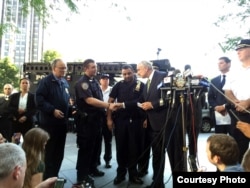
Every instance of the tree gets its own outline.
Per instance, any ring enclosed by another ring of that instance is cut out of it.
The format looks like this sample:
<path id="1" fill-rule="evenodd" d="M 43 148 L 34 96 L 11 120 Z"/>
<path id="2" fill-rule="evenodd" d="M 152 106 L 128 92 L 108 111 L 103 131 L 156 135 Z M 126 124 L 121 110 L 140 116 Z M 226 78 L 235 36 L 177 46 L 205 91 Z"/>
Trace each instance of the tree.
<path id="1" fill-rule="evenodd" d="M 0 61 L 0 81 L 1 79 L 0 85 L 0 89 L 2 89 L 6 83 L 10 83 L 11 84 L 15 87 L 18 87 L 19 83 L 18 82 L 19 80 L 18 75 L 19 71 L 17 67 L 11 62 L 9 58 L 8 59 L 7 57 L 1 60 Z"/>
<path id="2" fill-rule="evenodd" d="M 52 61 L 57 58 L 60 58 L 61 56 L 57 51 L 53 50 L 48 50 L 44 52 L 42 61 L 46 63 L 50 63 Z"/>
<path id="3" fill-rule="evenodd" d="M 250 20 L 250 8 L 249 3 L 250 5 L 250 0 L 225 0 L 225 4 L 224 9 L 226 9 L 227 14 L 225 15 L 220 16 L 215 24 L 216 26 L 221 28 L 222 29 L 229 31 L 231 33 L 226 33 L 225 37 L 225 41 L 219 44 L 223 52 L 229 51 L 230 50 L 235 49 L 236 44 L 243 38 L 245 38 L 242 36 L 250 37 L 250 24 L 249 26 Z M 232 32 L 236 28 L 238 28 L 237 33 Z M 230 23 L 230 25 L 227 24 Z"/>
<path id="4" fill-rule="evenodd" d="M 22 8 L 23 16 L 26 17 L 30 12 L 31 8 L 33 8 L 35 13 L 43 24 L 44 28 L 45 27 L 49 24 L 53 17 L 52 14 L 55 11 L 61 11 L 62 7 L 66 6 L 69 10 L 70 13 L 78 13 L 78 7 L 74 0 L 19 0 L 19 3 L 22 4 Z M 7 32 L 8 30 L 17 31 L 17 30 L 16 26 L 11 23 L 3 23 L 3 21 L 0 25 L 0 39 L 2 38 L 3 34 Z M 4 0 L 0 1 L 2 2 L 4 6 Z"/>

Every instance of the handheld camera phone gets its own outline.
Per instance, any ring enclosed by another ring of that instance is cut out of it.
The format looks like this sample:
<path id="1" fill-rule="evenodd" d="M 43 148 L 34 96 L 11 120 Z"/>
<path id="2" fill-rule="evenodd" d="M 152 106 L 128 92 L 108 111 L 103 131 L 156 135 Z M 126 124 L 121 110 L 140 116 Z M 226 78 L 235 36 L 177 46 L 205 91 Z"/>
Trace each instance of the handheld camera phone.
<path id="1" fill-rule="evenodd" d="M 62 178 L 58 178 L 55 183 L 54 188 L 64 188 L 64 183 L 65 185 L 66 180 Z"/>

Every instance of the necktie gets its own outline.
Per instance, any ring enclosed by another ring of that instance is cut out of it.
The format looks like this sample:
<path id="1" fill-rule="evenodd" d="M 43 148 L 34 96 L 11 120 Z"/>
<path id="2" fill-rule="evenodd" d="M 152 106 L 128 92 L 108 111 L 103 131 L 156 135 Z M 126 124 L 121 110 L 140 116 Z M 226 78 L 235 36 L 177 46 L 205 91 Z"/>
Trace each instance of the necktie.
<path id="1" fill-rule="evenodd" d="M 5 98 L 5 100 L 9 100 L 9 96 L 6 95 Z"/>
<path id="2" fill-rule="evenodd" d="M 222 89 L 225 83 L 225 79 L 226 75 L 223 75 L 221 83 L 222 87 Z"/>
<path id="3" fill-rule="evenodd" d="M 151 81 L 152 80 L 148 79 L 147 84 L 147 90 L 148 92 L 150 85 Z"/>

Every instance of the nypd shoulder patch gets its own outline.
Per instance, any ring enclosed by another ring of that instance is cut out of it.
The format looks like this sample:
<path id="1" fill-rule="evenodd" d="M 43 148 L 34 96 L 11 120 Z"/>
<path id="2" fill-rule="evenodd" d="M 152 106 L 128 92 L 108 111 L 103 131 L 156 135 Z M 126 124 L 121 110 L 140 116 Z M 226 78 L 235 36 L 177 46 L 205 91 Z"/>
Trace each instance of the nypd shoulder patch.
<path id="1" fill-rule="evenodd" d="M 89 84 L 85 82 L 84 81 L 81 85 L 81 86 L 83 90 L 87 90 L 89 88 Z"/>

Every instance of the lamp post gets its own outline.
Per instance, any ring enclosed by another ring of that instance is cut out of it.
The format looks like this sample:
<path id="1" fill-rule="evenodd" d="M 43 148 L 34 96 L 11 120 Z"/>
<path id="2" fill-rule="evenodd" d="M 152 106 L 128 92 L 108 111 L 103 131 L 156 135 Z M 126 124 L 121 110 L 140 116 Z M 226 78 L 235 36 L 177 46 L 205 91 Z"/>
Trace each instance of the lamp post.
<path id="1" fill-rule="evenodd" d="M 156 52 L 157 56 L 157 61 L 159 59 L 159 55 L 162 49 L 161 48 L 157 48 L 157 54 Z"/>

